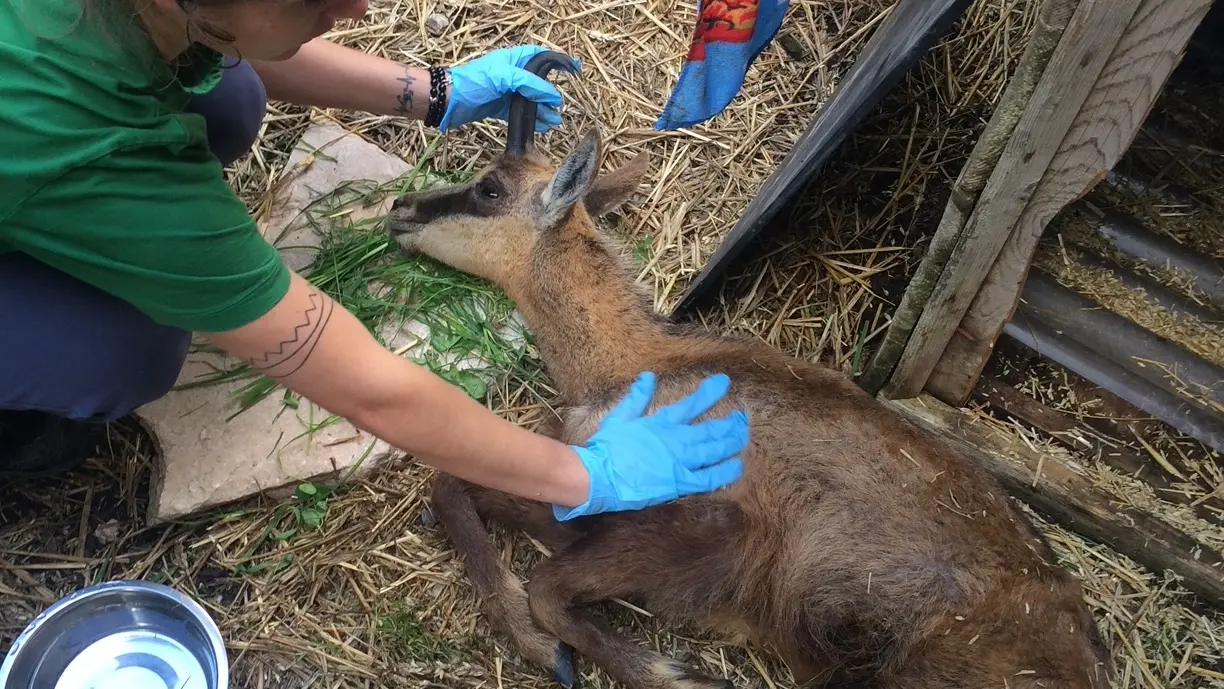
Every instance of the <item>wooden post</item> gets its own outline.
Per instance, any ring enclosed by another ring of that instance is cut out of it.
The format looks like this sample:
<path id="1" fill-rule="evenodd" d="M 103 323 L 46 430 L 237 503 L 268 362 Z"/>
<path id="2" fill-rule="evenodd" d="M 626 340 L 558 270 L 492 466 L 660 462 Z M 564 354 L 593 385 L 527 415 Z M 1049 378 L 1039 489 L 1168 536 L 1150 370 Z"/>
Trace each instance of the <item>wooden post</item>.
<path id="1" fill-rule="evenodd" d="M 937 229 L 891 320 L 882 340 L 857 382 L 869 394 L 876 395 L 892 374 L 920 315 L 953 250 L 964 227 L 1042 76 L 1080 0 L 1042 0 L 1033 31 L 1028 37 L 1024 52 L 988 122 L 954 184 Z"/>
<path id="2" fill-rule="evenodd" d="M 962 406 L 971 394 L 1001 332 L 1015 309 L 1040 237 L 1051 219 L 1064 207 L 1090 190 L 1117 162 L 1131 144 L 1166 81 L 1177 64 L 1190 37 L 1210 6 L 1210 0 L 1144 0 L 1135 14 L 1041 180 L 940 357 L 925 382 L 927 392 L 954 406 Z"/>
<path id="3" fill-rule="evenodd" d="M 919 394 L 1011 233 L 1013 227 L 1031 199 L 1121 37 L 1128 28 L 1141 0 L 1081 0 L 990 178 L 924 308 L 889 382 L 880 393 L 887 398 L 909 398 Z"/>

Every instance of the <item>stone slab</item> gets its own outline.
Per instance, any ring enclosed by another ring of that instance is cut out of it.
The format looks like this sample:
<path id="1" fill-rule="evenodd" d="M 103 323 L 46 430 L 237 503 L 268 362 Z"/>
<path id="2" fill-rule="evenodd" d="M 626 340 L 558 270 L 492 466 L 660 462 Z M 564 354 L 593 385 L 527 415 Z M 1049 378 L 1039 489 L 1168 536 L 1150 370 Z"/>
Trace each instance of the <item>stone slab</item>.
<path id="1" fill-rule="evenodd" d="M 311 428 L 330 414 L 302 399 L 295 410 L 285 405 L 282 393 L 273 394 L 240 414 L 235 393 L 251 379 L 175 391 L 136 412 L 160 449 L 161 467 L 155 473 L 150 504 L 150 521 L 155 523 L 179 518 L 265 493 L 275 497 L 290 492 L 301 481 L 334 478 L 360 464 L 358 475 L 376 466 L 394 448 L 342 420 L 310 433 Z M 321 238 L 303 212 L 309 204 L 344 185 L 363 180 L 381 184 L 409 173 L 411 165 L 331 123 L 309 127 L 289 160 L 289 180 L 281 190 L 264 235 L 281 249 L 286 262 L 296 270 L 308 265 Z M 179 378 L 179 385 L 194 382 L 236 363 L 224 356 L 192 351 Z M 353 210 L 352 220 L 384 214 L 389 196 L 378 206 Z"/>
<path id="2" fill-rule="evenodd" d="M 280 249 L 283 260 L 292 270 L 299 271 L 309 265 L 322 238 L 313 225 L 305 220 L 308 207 L 344 186 L 362 182 L 385 183 L 408 174 L 413 168 L 402 159 L 332 123 L 311 125 L 303 134 L 288 161 L 285 185 L 277 195 L 276 203 L 270 214 L 265 236 Z M 374 207 L 353 209 L 350 219 L 369 218 L 385 214 L 392 200 L 388 194 Z"/>
<path id="3" fill-rule="evenodd" d="M 335 479 L 364 459 L 357 475 L 377 465 L 394 448 L 342 420 L 311 431 L 330 415 L 320 407 L 301 400 L 296 409 L 285 405 L 283 394 L 274 394 L 243 411 L 234 395 L 240 384 L 222 384 L 176 391 L 137 411 L 156 444 L 161 465 L 154 477 L 149 512 L 150 523 L 176 519 L 265 493 L 273 497 L 284 497 L 301 481 Z M 179 380 L 181 384 L 197 381 L 214 373 L 222 358 L 207 354 L 191 353 Z"/>
<path id="4" fill-rule="evenodd" d="M 301 481 L 334 479 L 346 473 L 363 474 L 398 452 L 391 446 L 341 419 L 317 429 L 318 424 L 330 414 L 316 405 L 299 398 L 297 408 L 287 406 L 280 391 L 241 412 L 238 395 L 249 380 L 176 390 L 136 412 L 158 447 L 161 466 L 155 472 L 149 514 L 152 523 L 178 519 L 263 494 L 274 499 L 288 496 Z M 307 268 L 323 238 L 310 218 L 312 206 L 342 187 L 385 183 L 408 174 L 413 166 L 338 126 L 328 123 L 310 126 L 296 146 L 264 232 L 293 270 Z M 402 323 L 387 322 L 380 334 L 387 348 L 399 355 L 422 363 L 430 343 L 430 328 L 412 319 Z M 177 382 L 180 386 L 201 381 L 238 363 L 227 356 L 193 350 Z M 491 365 L 478 355 L 443 354 L 440 363 L 479 374 Z M 378 204 L 367 207 L 346 206 L 345 222 L 355 222 L 385 214 L 392 197 L 385 195 Z M 518 311 L 498 332 L 513 346 L 523 348 L 525 326 Z"/>

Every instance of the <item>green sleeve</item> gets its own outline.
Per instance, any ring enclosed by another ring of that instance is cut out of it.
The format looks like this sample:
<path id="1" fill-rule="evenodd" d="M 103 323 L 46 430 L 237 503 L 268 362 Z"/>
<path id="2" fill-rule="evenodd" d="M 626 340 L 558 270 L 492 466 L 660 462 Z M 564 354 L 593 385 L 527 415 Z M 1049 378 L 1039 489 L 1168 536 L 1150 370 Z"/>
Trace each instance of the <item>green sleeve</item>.
<path id="1" fill-rule="evenodd" d="M 257 226 L 223 177 L 219 162 L 200 147 L 144 146 L 119 150 L 64 174 L 29 197 L 3 225 L 4 240 L 13 247 L 132 304 L 159 323 L 192 331 L 227 331 L 249 323 L 269 311 L 287 292 L 290 274 L 275 248 L 262 237 Z"/>

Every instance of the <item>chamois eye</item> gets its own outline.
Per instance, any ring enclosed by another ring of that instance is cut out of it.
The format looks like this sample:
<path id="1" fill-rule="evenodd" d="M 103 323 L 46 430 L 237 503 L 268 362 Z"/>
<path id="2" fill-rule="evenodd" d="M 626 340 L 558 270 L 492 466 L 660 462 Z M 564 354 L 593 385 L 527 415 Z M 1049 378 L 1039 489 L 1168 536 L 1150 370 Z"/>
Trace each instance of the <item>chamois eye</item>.
<path id="1" fill-rule="evenodd" d="M 482 197 L 488 199 L 498 199 L 500 196 L 500 191 L 495 183 L 487 178 L 480 181 L 477 186 L 477 193 Z"/>

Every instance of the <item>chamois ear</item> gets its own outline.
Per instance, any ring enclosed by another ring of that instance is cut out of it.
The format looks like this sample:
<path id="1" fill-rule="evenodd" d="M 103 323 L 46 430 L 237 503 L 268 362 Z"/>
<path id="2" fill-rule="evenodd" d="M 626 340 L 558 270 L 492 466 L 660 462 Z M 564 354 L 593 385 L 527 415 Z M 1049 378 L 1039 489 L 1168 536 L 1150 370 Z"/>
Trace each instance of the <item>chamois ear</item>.
<path id="1" fill-rule="evenodd" d="M 598 171 L 601 152 L 601 145 L 598 134 L 592 132 L 585 135 L 564 161 L 544 189 L 540 196 L 537 223 L 543 230 L 555 227 L 568 213 L 575 203 L 582 199 L 591 185 Z"/>
<path id="2" fill-rule="evenodd" d="M 642 152 L 624 166 L 596 180 L 591 186 L 584 199 L 584 204 L 591 217 L 599 217 L 614 210 L 626 202 L 641 183 L 649 167 L 649 160 L 646 153 Z"/>

